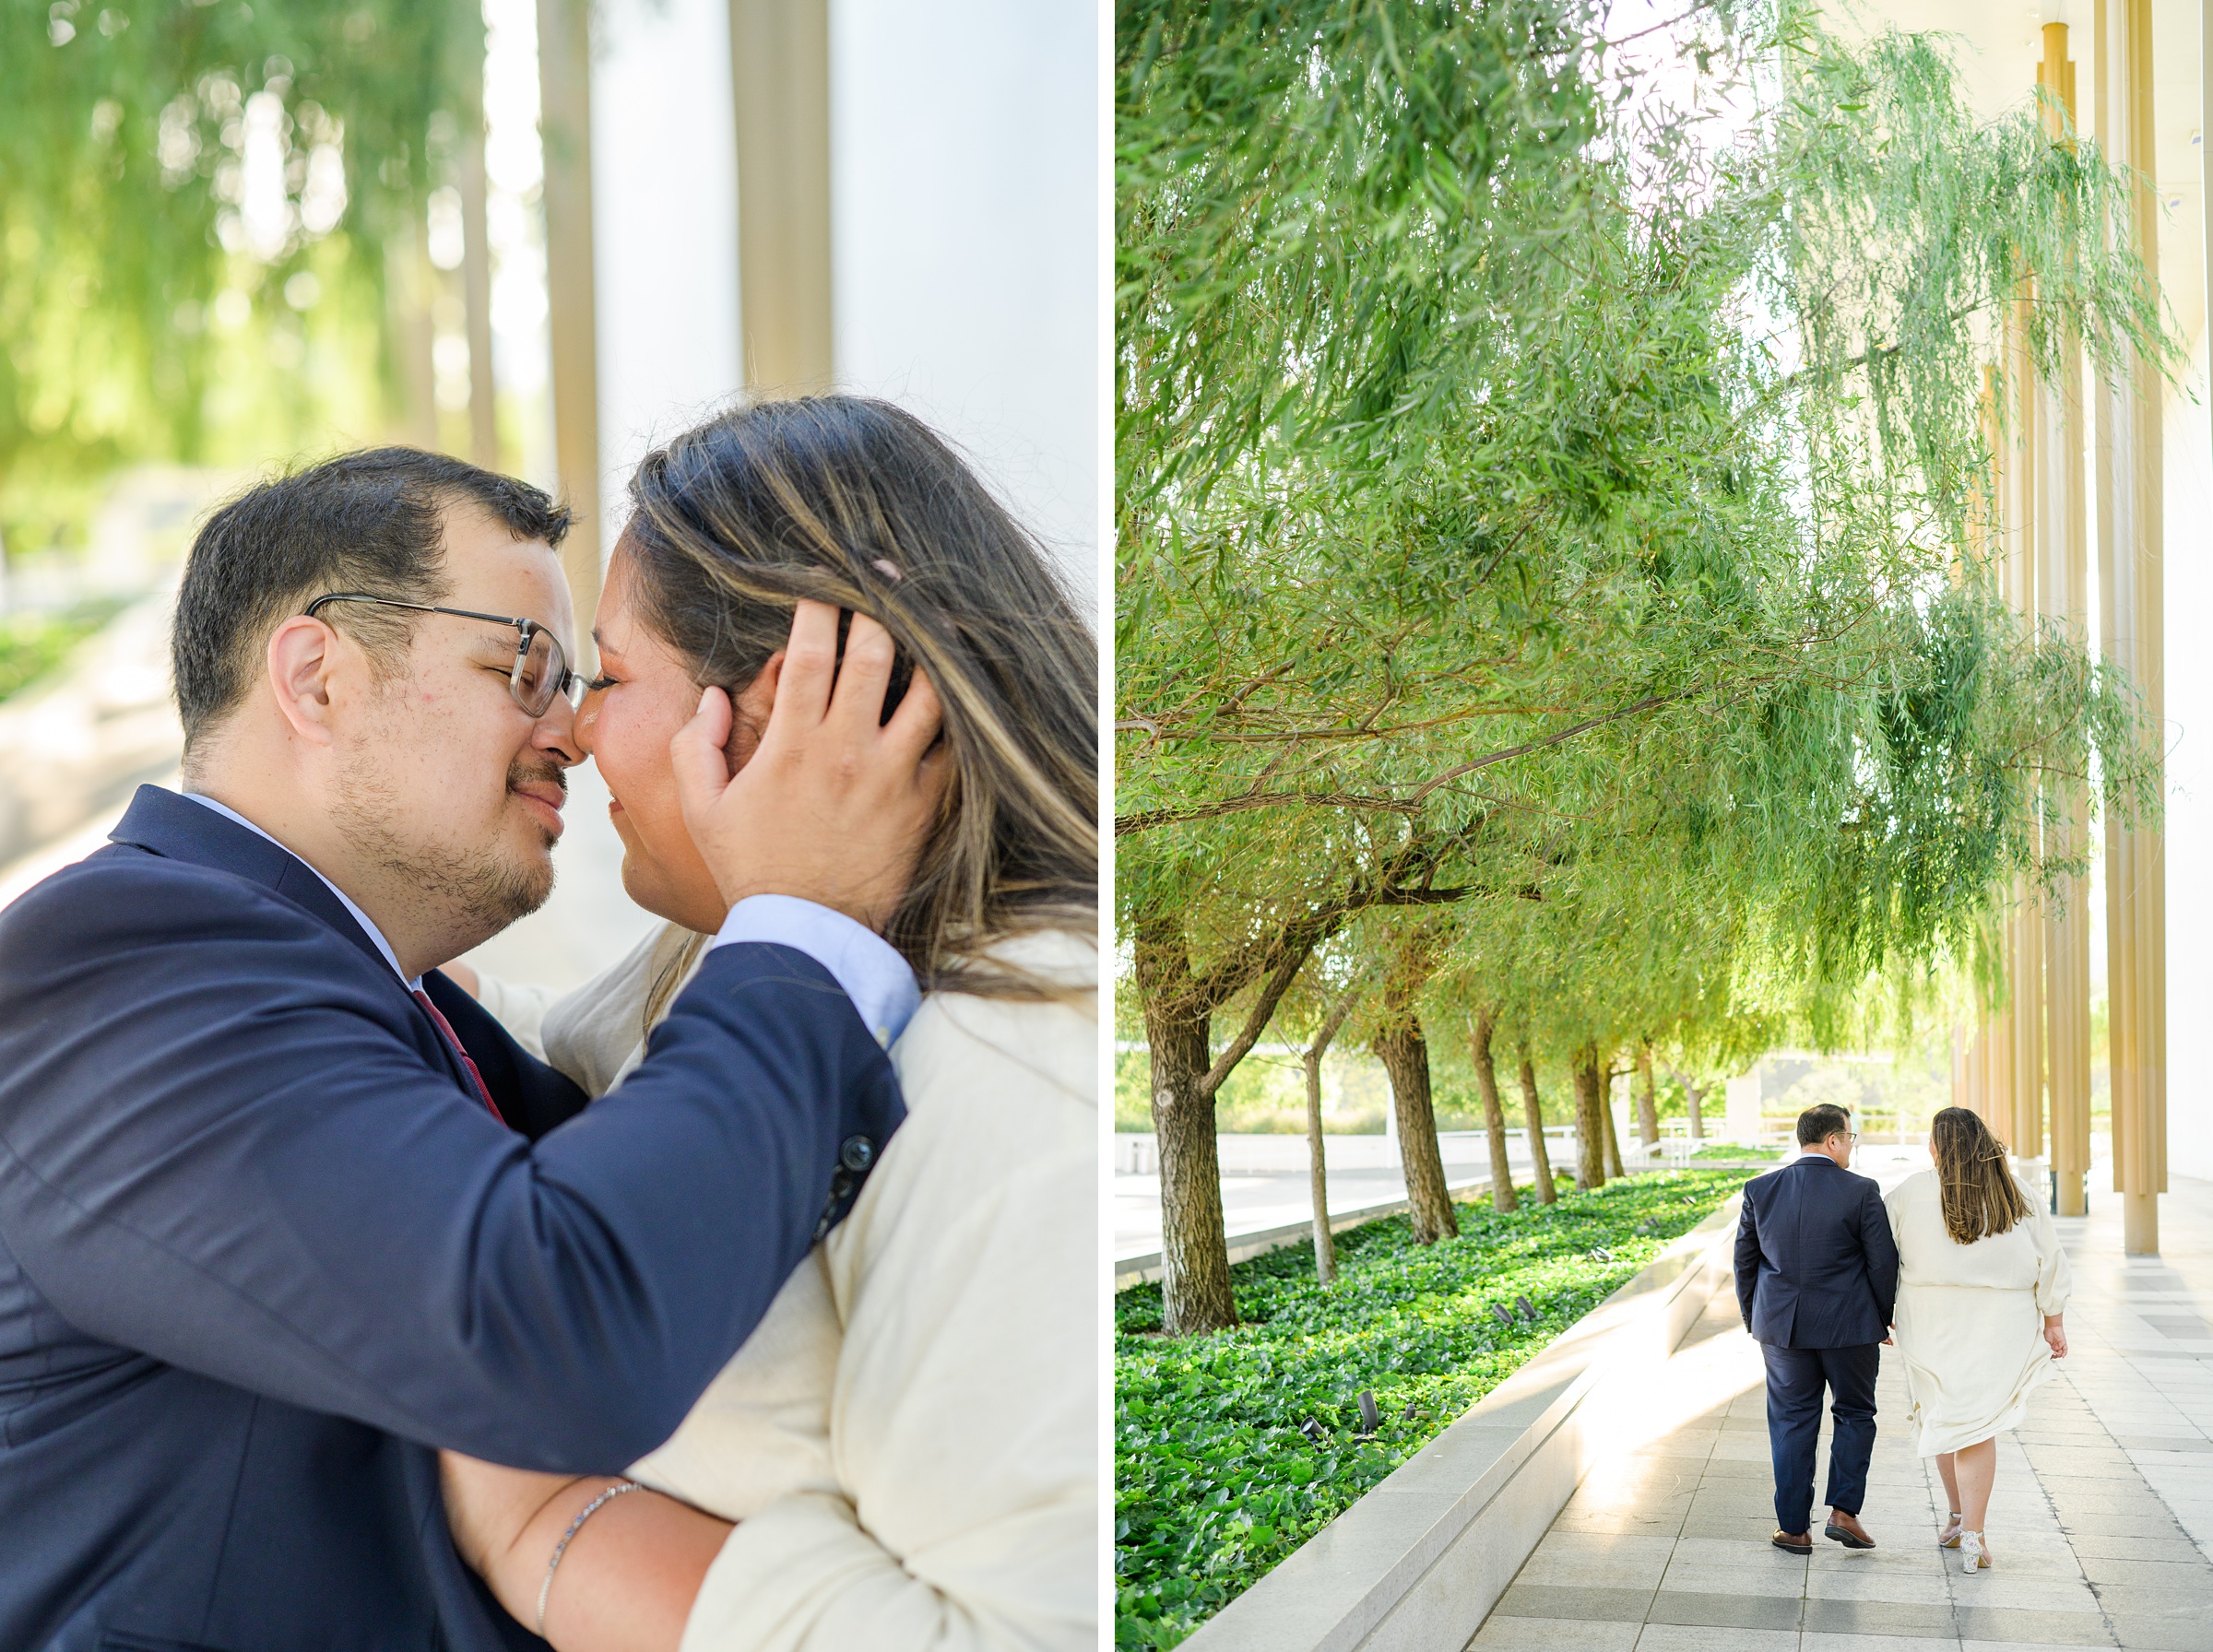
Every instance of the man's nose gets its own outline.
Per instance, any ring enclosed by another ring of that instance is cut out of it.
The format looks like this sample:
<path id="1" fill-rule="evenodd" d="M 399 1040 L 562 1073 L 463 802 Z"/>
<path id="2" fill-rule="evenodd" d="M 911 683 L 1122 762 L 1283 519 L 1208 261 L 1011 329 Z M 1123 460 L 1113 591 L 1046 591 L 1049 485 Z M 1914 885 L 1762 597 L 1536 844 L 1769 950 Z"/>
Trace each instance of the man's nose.
<path id="1" fill-rule="evenodd" d="M 533 748 L 553 757 L 564 769 L 582 762 L 587 753 L 578 736 L 575 712 L 565 694 L 556 696 L 551 705 L 534 724 L 531 738 Z"/>

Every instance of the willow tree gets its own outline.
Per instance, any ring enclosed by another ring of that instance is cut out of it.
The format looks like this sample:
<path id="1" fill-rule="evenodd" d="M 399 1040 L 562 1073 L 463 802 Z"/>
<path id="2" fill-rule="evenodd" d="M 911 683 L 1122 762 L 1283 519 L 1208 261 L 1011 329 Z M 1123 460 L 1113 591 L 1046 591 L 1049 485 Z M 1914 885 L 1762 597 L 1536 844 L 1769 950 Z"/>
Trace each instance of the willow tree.
<path id="1" fill-rule="evenodd" d="M 223 442 L 251 400 L 265 420 L 228 446 L 283 449 L 331 417 L 334 384 L 378 386 L 386 232 L 412 221 L 432 182 L 434 135 L 473 113 L 484 35 L 479 7 L 464 0 L 268 0 L 212 6 L 161 0 L 0 2 L 0 488 L 22 513 L 41 510 L 26 486 L 51 496 L 132 461 L 237 459 Z"/>
<path id="2" fill-rule="evenodd" d="M 2127 186 L 2093 151 L 2053 145 L 2032 114 L 1977 126 L 1937 46 L 1898 35 L 1848 51 L 1791 12 L 1696 13 L 1668 46 L 1700 76 L 1640 78 L 1574 0 L 1284 0 L 1245 7 L 1132 0 L 1118 30 L 1118 904 L 1153 1045 L 1171 1330 L 1228 1323 L 1210 1097 L 1313 939 L 1365 903 L 1391 899 L 1503 909 L 1653 875 L 1644 916 L 1666 913 L 1672 865 L 1711 868 L 1752 952 L 1831 1010 L 1895 962 L 1969 949 L 2000 882 L 2030 858 L 2029 753 L 2121 781 L 2142 770 L 2128 696 L 2065 643 L 2034 638 L 2003 610 L 1966 528 L 1988 461 L 1974 400 L 1996 313 L 2028 274 L 2041 297 L 2035 350 L 2162 347 L 2132 251 L 2092 232 Z M 1211 1017 L 1250 988 L 1245 1032 L 1217 1054 Z"/>

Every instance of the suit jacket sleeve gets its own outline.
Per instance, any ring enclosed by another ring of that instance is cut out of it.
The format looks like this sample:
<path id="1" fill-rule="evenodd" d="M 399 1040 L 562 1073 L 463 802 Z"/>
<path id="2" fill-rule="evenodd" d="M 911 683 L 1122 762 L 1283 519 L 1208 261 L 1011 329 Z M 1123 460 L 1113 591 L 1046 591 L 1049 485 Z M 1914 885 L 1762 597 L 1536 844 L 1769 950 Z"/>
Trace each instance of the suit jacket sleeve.
<path id="1" fill-rule="evenodd" d="M 1741 1215 L 1734 1245 L 1734 1267 L 1735 1287 L 1746 1328 L 1750 1329 L 1761 1250 L 1757 1231 L 1755 1207 L 1747 1192 L 1742 1198 Z"/>
<path id="2" fill-rule="evenodd" d="M 1894 1323 L 1899 1259 L 1888 1209 L 1874 1180 L 1864 1177 L 1860 1214 L 1860 1240 L 1865 1258 L 1867 1277 L 1876 1300 L 1881 1324 L 1887 1328 Z"/>
<path id="3" fill-rule="evenodd" d="M 743 1339 L 816 1234 L 845 1142 L 858 1135 L 881 1147 L 903 1112 L 889 1062 L 826 971 L 799 953 L 768 944 L 725 947 L 710 957 L 655 1036 L 647 1061 L 619 1091 L 534 1145 L 503 1127 L 420 1054 L 407 997 L 373 962 L 278 896 L 148 856 L 65 871 L 0 915 L 0 1236 L 54 1311 L 86 1335 L 247 1389 L 514 1466 L 568 1471 L 614 1470 L 659 1444 Z"/>

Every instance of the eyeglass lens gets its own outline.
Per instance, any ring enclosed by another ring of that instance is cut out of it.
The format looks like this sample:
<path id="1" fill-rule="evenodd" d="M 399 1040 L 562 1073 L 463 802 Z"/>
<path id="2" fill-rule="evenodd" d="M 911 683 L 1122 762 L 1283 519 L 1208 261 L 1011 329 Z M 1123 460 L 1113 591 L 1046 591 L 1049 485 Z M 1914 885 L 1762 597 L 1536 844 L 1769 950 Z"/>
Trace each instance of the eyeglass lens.
<path id="1" fill-rule="evenodd" d="M 539 628 L 531 632 L 526 650 L 517 662 L 510 683 L 521 708 L 533 717 L 544 714 L 562 688 L 567 676 L 564 653 L 550 631 Z"/>

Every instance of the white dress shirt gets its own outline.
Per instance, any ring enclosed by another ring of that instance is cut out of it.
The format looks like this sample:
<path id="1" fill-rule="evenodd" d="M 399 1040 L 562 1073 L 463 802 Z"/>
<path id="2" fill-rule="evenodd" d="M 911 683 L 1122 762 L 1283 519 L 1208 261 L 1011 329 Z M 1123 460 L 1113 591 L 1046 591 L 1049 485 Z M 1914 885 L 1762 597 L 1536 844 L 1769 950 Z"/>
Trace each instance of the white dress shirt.
<path id="1" fill-rule="evenodd" d="M 921 999 L 909 964 L 887 942 L 856 920 L 825 906 L 787 895 L 759 895 L 742 900 L 732 907 L 708 950 L 742 940 L 783 945 L 807 955 L 832 974 L 881 1044 L 888 1048 L 910 1021 Z M 407 979 L 387 939 L 361 908 L 325 874 L 238 811 L 206 795 L 187 792 L 183 795 L 293 855 L 323 881 L 412 992 L 420 989 L 420 977 Z"/>

